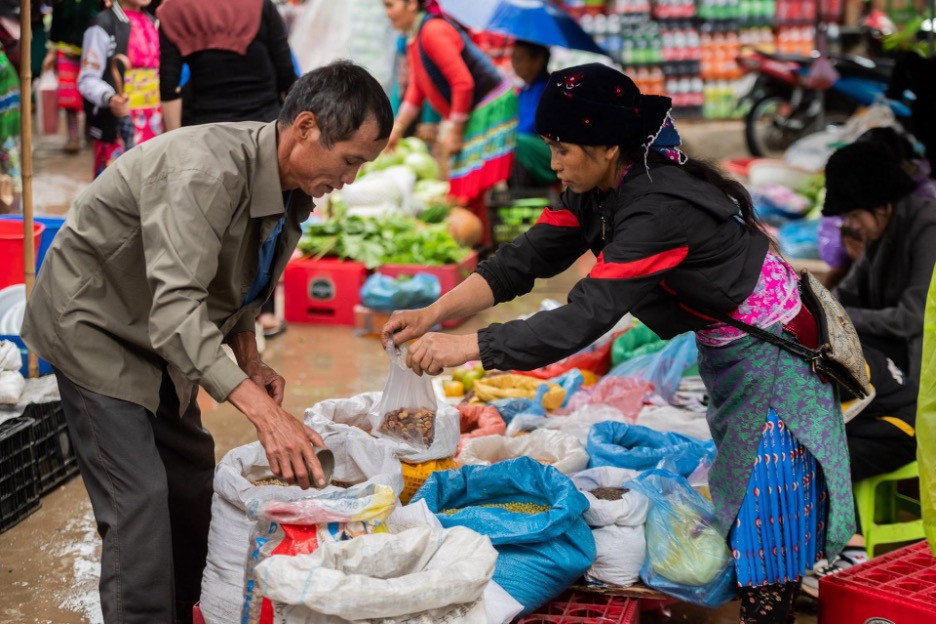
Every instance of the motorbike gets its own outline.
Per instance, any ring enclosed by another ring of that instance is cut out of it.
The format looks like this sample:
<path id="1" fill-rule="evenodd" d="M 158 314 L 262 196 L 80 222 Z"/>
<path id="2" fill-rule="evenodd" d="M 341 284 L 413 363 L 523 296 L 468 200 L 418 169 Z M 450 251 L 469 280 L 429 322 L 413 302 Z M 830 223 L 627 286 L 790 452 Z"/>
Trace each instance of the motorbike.
<path id="1" fill-rule="evenodd" d="M 860 108 L 885 101 L 898 119 L 908 120 L 911 111 L 906 102 L 885 98 L 893 62 L 888 59 L 872 59 L 851 55 L 833 55 L 828 57 L 775 54 L 753 49 L 740 55 L 736 60 L 744 73 L 757 76 L 751 89 L 739 102 L 739 106 L 749 106 L 745 119 L 745 138 L 749 152 L 755 157 L 778 157 L 798 139 L 832 125 L 841 125 Z"/>

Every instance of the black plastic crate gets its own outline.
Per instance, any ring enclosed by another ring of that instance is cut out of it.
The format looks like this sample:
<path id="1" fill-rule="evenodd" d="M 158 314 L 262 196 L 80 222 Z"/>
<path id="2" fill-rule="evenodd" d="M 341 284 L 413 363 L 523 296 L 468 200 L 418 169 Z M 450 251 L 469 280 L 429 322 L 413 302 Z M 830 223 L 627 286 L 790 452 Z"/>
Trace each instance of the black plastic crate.
<path id="1" fill-rule="evenodd" d="M 77 458 L 69 434 L 61 401 L 28 405 L 24 414 L 35 421 L 34 432 L 35 459 L 39 477 L 40 494 L 44 495 L 78 473 Z"/>
<path id="2" fill-rule="evenodd" d="M 514 189 L 492 190 L 488 200 L 488 209 L 492 244 L 495 249 L 498 245 L 511 242 L 534 225 L 544 209 L 558 200 L 555 190 L 550 188 L 540 189 Z"/>
<path id="3" fill-rule="evenodd" d="M 35 462 L 33 420 L 21 417 L 0 424 L 0 532 L 5 531 L 19 522 L 40 507 L 40 495 L 38 474 Z"/>

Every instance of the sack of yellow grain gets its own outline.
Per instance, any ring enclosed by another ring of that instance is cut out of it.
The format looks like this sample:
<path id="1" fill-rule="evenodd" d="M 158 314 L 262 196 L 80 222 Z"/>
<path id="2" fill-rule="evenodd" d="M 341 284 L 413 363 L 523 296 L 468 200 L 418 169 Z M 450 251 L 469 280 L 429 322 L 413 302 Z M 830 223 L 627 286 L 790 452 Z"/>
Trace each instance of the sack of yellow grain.
<path id="1" fill-rule="evenodd" d="M 413 497 L 432 473 L 439 471 L 459 468 L 453 458 L 444 458 L 446 459 L 428 461 L 416 464 L 401 462 L 402 471 L 404 483 L 404 488 L 400 496 L 400 500 L 403 505 L 408 504 Z"/>
<path id="2" fill-rule="evenodd" d="M 512 398 L 522 398 L 533 399 L 536 395 L 538 387 L 543 383 L 549 387 L 542 399 L 542 405 L 547 410 L 556 409 L 562 405 L 565 397 L 565 392 L 563 388 L 556 384 L 528 376 L 511 374 L 504 374 L 480 379 L 475 381 L 473 403 L 485 403 L 499 399 Z"/>

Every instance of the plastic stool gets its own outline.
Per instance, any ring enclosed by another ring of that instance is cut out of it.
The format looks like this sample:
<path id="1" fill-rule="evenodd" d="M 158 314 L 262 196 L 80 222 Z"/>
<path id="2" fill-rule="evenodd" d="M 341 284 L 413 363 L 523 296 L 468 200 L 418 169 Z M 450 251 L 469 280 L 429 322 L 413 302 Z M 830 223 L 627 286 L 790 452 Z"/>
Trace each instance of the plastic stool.
<path id="1" fill-rule="evenodd" d="M 897 492 L 897 481 L 919 478 L 918 464 L 914 461 L 892 472 L 868 478 L 855 484 L 854 489 L 861 525 L 862 532 L 869 557 L 873 557 L 875 545 L 915 541 L 925 538 L 922 519 L 918 519 L 907 522 L 897 522 L 898 511 L 906 511 L 920 518 L 921 514 L 920 501 Z"/>

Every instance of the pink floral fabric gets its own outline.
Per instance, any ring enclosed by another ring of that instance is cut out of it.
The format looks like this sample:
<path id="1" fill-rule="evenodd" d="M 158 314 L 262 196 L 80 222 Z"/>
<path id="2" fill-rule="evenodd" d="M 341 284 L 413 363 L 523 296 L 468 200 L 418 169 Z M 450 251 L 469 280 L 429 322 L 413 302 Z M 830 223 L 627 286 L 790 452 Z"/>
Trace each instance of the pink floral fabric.
<path id="1" fill-rule="evenodd" d="M 798 277 L 792 267 L 779 256 L 768 252 L 765 258 L 757 284 L 749 297 L 735 310 L 728 315 L 753 326 L 765 328 L 778 323 L 788 323 L 800 312 L 801 302 L 798 287 Z M 723 323 L 718 323 L 695 333 L 701 344 L 712 347 L 724 346 L 748 334 L 738 329 Z"/>

